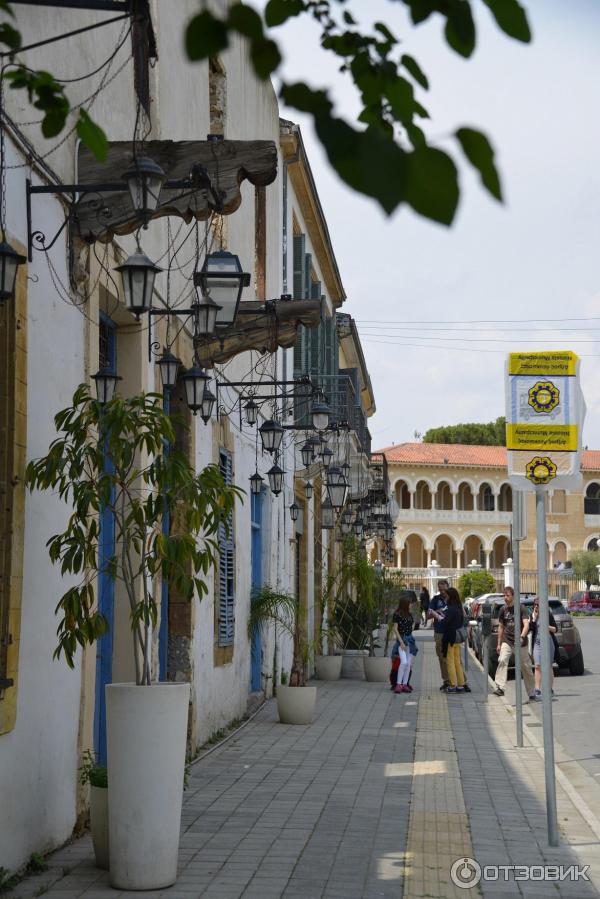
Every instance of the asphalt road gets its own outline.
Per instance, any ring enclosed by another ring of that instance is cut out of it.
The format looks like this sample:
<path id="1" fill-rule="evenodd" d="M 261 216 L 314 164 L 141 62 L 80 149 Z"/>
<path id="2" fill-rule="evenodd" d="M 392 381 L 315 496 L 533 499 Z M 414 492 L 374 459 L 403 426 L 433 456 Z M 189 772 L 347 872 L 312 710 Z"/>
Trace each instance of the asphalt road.
<path id="1" fill-rule="evenodd" d="M 585 667 L 585 675 L 572 677 L 565 668 L 556 679 L 554 688 L 557 701 L 553 703 L 554 737 L 570 756 L 588 770 L 600 783 L 600 618 L 575 618 L 581 636 Z M 541 740 L 541 704 L 531 703 L 524 707 L 524 715 L 537 717 L 540 722 L 540 736 Z M 514 703 L 514 679 L 508 685 L 507 695 Z"/>

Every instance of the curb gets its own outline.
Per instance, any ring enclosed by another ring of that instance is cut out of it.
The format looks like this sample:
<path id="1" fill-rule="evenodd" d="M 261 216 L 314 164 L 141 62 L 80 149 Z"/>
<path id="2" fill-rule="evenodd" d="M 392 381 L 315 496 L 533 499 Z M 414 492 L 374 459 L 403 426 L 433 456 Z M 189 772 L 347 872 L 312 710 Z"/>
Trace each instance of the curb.
<path id="1" fill-rule="evenodd" d="M 560 768 L 559 763 L 555 762 L 555 776 L 562 788 L 595 835 L 600 840 L 600 820 L 590 808 L 580 792 L 571 782 L 567 775 Z M 544 758 L 543 742 L 530 729 L 528 723 L 523 721 L 523 734 L 542 759 Z M 554 739 L 555 749 L 559 750 L 566 764 L 579 764 L 570 758 L 562 746 L 556 739 Z M 505 709 L 512 718 L 517 719 L 515 710 L 504 697 L 497 697 L 503 701 Z M 483 667 L 469 647 L 470 658 L 483 674 Z M 579 766 L 585 778 L 589 776 L 583 767 Z M 596 782 L 592 781 L 595 787 Z"/>

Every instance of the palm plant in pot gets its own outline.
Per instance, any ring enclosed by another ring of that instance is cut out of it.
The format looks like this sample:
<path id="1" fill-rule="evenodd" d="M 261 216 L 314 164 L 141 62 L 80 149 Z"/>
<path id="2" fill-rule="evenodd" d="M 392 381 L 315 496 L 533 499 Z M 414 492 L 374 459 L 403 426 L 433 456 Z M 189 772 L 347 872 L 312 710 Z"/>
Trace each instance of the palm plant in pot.
<path id="1" fill-rule="evenodd" d="M 226 526 L 239 489 L 226 486 L 215 464 L 196 474 L 185 456 L 173 448 L 175 433 L 172 420 L 162 409 L 162 395 L 148 394 L 101 403 L 91 397 L 87 385 L 79 385 L 69 407 L 54 416 L 58 435 L 45 456 L 27 465 L 28 488 L 56 492 L 72 509 L 66 528 L 48 539 L 49 556 L 72 583 L 56 603 L 58 644 L 53 656 L 64 656 L 69 667 L 75 667 L 78 646 L 92 645 L 110 626 L 96 600 L 96 583 L 100 575 L 111 578 L 129 606 L 133 683 L 106 685 L 109 791 L 110 884 L 121 889 L 150 889 L 170 886 L 176 878 L 190 685 L 186 683 L 155 683 L 154 668 L 160 584 L 164 579 L 180 596 L 201 598 L 207 591 L 206 577 L 217 559 L 218 545 L 214 537 L 220 525 Z M 100 514 L 113 517 L 115 538 L 107 557 L 99 521 Z M 167 534 L 162 527 L 167 509 L 175 523 Z"/>
<path id="2" fill-rule="evenodd" d="M 311 724 L 316 698 L 316 687 L 306 685 L 310 647 L 305 638 L 303 617 L 300 604 L 295 596 L 285 591 L 277 590 L 265 584 L 253 592 L 248 623 L 248 633 L 250 641 L 262 627 L 271 623 L 280 628 L 291 637 L 293 649 L 291 670 L 288 677 L 282 672 L 281 682 L 276 689 L 278 711 L 281 723 L 292 724 Z"/>
<path id="3" fill-rule="evenodd" d="M 364 549 L 355 537 L 347 535 L 342 545 L 342 554 L 338 565 L 332 577 L 330 592 L 332 599 L 332 613 L 343 651 L 343 658 L 342 676 L 361 679 L 365 676 L 365 665 L 364 658 L 374 655 L 374 638 L 373 631 L 378 627 L 379 611 L 374 588 L 375 582 L 374 571 L 368 560 Z"/>

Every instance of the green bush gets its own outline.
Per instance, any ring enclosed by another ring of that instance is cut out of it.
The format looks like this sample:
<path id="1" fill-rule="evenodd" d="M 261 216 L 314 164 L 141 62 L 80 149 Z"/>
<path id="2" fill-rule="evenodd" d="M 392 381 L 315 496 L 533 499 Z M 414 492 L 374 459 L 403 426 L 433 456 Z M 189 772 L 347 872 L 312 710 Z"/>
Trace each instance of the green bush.
<path id="1" fill-rule="evenodd" d="M 496 591 L 496 582 L 491 572 L 484 570 L 477 570 L 479 571 L 466 572 L 459 577 L 458 588 L 462 601 L 468 597 L 477 597 L 483 594 Z"/>

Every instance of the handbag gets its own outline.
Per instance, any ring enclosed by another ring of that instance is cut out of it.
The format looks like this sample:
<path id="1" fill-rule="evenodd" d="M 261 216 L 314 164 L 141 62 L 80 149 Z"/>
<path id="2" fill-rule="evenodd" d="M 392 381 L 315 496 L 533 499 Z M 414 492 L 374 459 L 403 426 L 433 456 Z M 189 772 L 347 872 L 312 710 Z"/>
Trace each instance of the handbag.
<path id="1" fill-rule="evenodd" d="M 455 636 L 455 643 L 460 644 L 465 643 L 467 638 L 466 629 L 464 625 L 456 629 Z"/>

